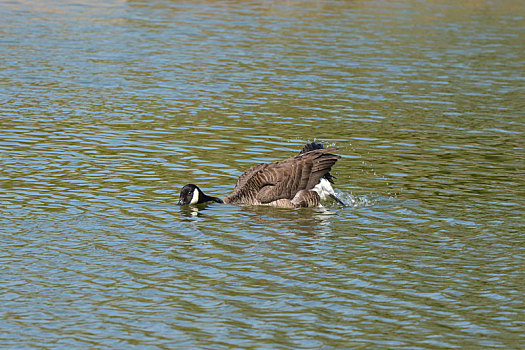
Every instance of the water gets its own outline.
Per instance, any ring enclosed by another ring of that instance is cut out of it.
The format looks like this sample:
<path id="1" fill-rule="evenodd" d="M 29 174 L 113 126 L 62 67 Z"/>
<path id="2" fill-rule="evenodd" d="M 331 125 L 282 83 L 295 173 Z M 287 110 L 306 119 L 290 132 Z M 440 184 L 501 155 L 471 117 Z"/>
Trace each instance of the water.
<path id="1" fill-rule="evenodd" d="M 523 205 L 524 153 L 524 2 L 510 0 L 501 2 L 410 1 L 186 2 L 2 2 L 0 32 L 0 215 L 0 344 L 5 348 L 261 348 L 286 349 L 355 348 L 521 348 L 525 347 Z M 291 210 L 210 204 L 186 209 L 175 205 L 181 186 L 192 181 L 211 195 L 228 196 L 241 172 L 258 163 L 286 159 L 314 138 L 337 148 L 343 157 L 334 168 L 339 193 L 350 206 Z"/>

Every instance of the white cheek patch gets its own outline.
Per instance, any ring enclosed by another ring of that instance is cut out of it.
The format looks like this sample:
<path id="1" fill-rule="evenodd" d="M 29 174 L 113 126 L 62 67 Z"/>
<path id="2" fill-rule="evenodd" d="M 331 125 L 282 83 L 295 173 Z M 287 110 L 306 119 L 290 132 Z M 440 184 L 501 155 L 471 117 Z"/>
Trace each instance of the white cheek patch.
<path id="1" fill-rule="evenodd" d="M 194 204 L 198 203 L 199 197 L 199 192 L 196 188 L 193 193 L 193 196 L 191 202 L 190 200 L 190 204 Z"/>

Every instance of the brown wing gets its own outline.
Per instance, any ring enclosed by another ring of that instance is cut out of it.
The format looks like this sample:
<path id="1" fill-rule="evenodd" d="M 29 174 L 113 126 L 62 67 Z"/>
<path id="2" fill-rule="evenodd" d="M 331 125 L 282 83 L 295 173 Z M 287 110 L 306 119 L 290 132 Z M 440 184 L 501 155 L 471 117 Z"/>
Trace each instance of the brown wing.
<path id="1" fill-rule="evenodd" d="M 335 149 L 321 149 L 310 151 L 280 162 L 260 164 L 250 169 L 240 177 L 233 192 L 228 198 L 231 203 L 249 203 L 255 200 L 262 203 L 268 203 L 280 199 L 292 199 L 298 191 L 305 189 L 309 190 L 315 186 L 325 174 L 329 172 L 331 168 L 340 157 L 339 155 L 331 154 Z"/>
<path id="2" fill-rule="evenodd" d="M 259 177 L 261 172 L 262 174 L 267 167 L 275 163 L 263 163 L 252 167 L 242 174 L 239 178 L 233 191 L 229 196 L 225 198 L 225 203 L 240 204 L 254 204 L 255 196 L 258 191 L 263 185 L 260 181 Z"/>
<path id="3" fill-rule="evenodd" d="M 252 177 L 265 169 L 270 165 L 274 163 L 262 163 L 252 167 L 246 171 L 238 178 L 234 191 L 232 195 L 237 191 L 246 186 L 246 185 L 252 178 Z"/>

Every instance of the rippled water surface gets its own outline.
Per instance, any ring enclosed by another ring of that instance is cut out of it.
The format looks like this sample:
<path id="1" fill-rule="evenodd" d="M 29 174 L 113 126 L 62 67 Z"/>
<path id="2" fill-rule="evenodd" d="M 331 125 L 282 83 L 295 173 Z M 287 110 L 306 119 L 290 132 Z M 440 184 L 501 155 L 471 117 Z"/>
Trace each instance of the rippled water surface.
<path id="1" fill-rule="evenodd" d="M 524 210 L 525 8 L 524 1 L 408 1 L 42 1 L 2 1 L 0 31 L 0 344 L 7 348 L 207 348 L 211 349 L 430 348 L 523 348 L 525 344 Z M 237 177 L 254 164 L 288 158 L 313 139 L 338 148 L 343 157 L 333 169 L 339 194 L 350 205 L 294 210 L 209 204 L 196 207 L 177 207 L 179 187 L 193 181 L 211 195 L 226 196 L 232 191 Z"/>

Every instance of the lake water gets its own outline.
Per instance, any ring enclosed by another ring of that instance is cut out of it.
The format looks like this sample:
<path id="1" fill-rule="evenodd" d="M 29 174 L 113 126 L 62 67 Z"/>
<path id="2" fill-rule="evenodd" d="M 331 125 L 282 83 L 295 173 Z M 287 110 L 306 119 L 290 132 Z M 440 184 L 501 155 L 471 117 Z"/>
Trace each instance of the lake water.
<path id="1" fill-rule="evenodd" d="M 470 348 L 525 348 L 525 241 L 524 237 L 525 171 L 525 4 L 522 0 L 488 1 L 80 1 L 1 1 L 0 38 L 0 345 L 4 348 L 199 348 L 203 349 Z M 313 139 L 338 148 L 343 158 L 334 166 L 337 190 L 349 207 L 327 203 L 325 207 L 295 210 L 210 204 L 193 207 L 176 206 L 181 185 L 194 182 L 210 195 L 227 196 L 239 175 L 254 164 L 288 158 Z"/>

